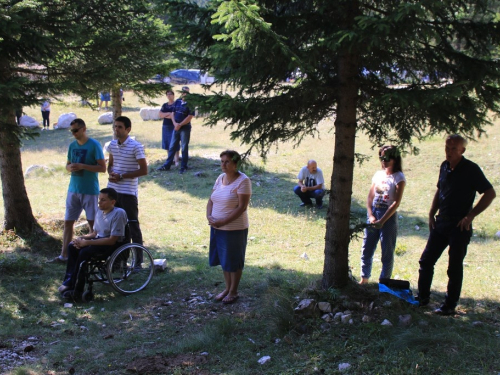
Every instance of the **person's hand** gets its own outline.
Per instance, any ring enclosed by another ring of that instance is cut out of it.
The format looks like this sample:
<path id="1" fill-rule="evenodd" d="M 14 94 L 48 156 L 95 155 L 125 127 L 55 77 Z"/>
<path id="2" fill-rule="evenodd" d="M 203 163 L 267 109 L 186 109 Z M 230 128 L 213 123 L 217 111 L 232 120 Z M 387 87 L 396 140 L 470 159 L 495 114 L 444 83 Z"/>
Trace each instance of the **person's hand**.
<path id="1" fill-rule="evenodd" d="M 108 176 L 108 181 L 115 183 L 119 182 L 120 180 L 120 176 L 119 174 L 114 172 L 110 172 Z"/>
<path id="2" fill-rule="evenodd" d="M 75 247 L 79 249 L 82 249 L 80 248 L 85 247 L 86 242 L 87 241 L 80 237 L 78 237 L 73 240 L 73 242 Z"/>
<path id="3" fill-rule="evenodd" d="M 435 216 L 433 215 L 431 216 L 429 216 L 429 230 L 432 231 L 435 227 Z"/>
<path id="4" fill-rule="evenodd" d="M 384 224 L 385 223 L 379 220 L 375 220 L 377 221 L 372 222 L 372 225 L 377 229 L 381 229 L 383 226 Z"/>
<path id="5" fill-rule="evenodd" d="M 301 189 L 302 192 L 306 192 L 307 191 L 307 187 L 306 186 L 302 186 Z"/>
<path id="6" fill-rule="evenodd" d="M 181 129 L 181 125 L 177 123 L 174 124 L 174 129 L 175 131 L 179 131 Z"/>
<path id="7" fill-rule="evenodd" d="M 73 172 L 79 171 L 84 169 L 83 166 L 85 164 L 79 163 L 72 163 L 68 166 L 70 167 L 70 171 Z"/>
<path id="8" fill-rule="evenodd" d="M 470 230 L 470 227 L 473 220 L 474 219 L 468 216 L 465 216 L 457 225 L 458 228 L 459 226 L 461 231 L 468 230 L 466 231 Z"/>
<path id="9" fill-rule="evenodd" d="M 216 219 L 212 216 L 208 216 L 209 224 L 210 225 L 215 228 L 217 228 L 223 226 L 225 224 L 223 219 Z"/>
<path id="10" fill-rule="evenodd" d="M 376 217 L 372 214 L 369 215 L 369 220 L 370 224 L 373 224 L 377 221 Z"/>

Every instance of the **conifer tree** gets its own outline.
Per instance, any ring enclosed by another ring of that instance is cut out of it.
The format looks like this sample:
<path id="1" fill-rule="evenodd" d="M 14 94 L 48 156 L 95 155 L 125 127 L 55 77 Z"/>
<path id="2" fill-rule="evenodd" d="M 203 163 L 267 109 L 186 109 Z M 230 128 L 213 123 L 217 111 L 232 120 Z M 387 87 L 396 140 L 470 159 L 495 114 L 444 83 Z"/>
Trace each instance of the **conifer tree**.
<path id="1" fill-rule="evenodd" d="M 33 215 L 24 184 L 20 151 L 20 147 L 23 137 L 35 135 L 16 125 L 14 113 L 16 109 L 39 104 L 41 98 L 71 92 L 83 94 L 95 88 L 96 82 L 120 82 L 134 87 L 140 92 L 146 92 L 147 79 L 162 66 L 163 60 L 167 53 L 166 30 L 162 23 L 151 17 L 151 7 L 149 3 L 138 0 L 75 1 L 63 0 L 0 0 L 0 169 L 5 215 L 3 229 L 14 229 L 22 235 L 41 230 Z M 160 87 L 153 87 L 153 91 L 159 91 Z"/>
<path id="2" fill-rule="evenodd" d="M 345 286 L 349 279 L 348 251 L 351 232 L 349 223 L 355 153 L 355 139 L 357 132 L 367 133 L 375 146 L 388 142 L 397 144 L 409 151 L 415 151 L 415 142 L 429 135 L 448 133 L 460 133 L 470 137 L 479 136 L 489 122 L 489 113 L 498 113 L 500 66 L 494 53 L 500 41 L 500 30 L 492 9 L 495 4 L 485 0 L 416 0 L 412 1 L 380 0 L 214 0 L 202 7 L 182 0 L 166 0 L 166 4 L 173 30 L 188 38 L 191 44 L 190 58 L 193 66 L 214 72 L 218 82 L 236 89 L 236 95 L 230 97 L 222 86 L 208 94 L 192 98 L 203 112 L 212 112 L 206 124 L 213 126 L 219 121 L 226 121 L 232 135 L 265 155 L 272 145 L 284 141 L 300 142 L 303 137 L 317 132 L 316 124 L 326 117 L 335 117 L 334 163 L 329 206 L 327 216 L 322 287 Z M 298 76 L 296 84 L 286 84 L 287 77 Z"/>

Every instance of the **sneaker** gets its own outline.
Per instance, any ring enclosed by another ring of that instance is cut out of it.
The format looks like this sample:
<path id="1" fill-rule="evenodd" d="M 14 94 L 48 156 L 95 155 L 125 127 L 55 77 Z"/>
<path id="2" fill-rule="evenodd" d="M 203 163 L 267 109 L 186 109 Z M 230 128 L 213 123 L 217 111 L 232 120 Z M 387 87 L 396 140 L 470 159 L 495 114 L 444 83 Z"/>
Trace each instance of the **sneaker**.
<path id="1" fill-rule="evenodd" d="M 430 298 L 423 298 L 421 299 L 418 295 L 417 297 L 416 295 L 415 300 L 419 302 L 419 307 L 423 307 L 428 305 L 430 301 Z"/>
<path id="2" fill-rule="evenodd" d="M 434 313 L 440 315 L 446 316 L 451 315 L 455 315 L 456 313 L 456 311 L 454 307 L 451 307 L 444 303 L 438 309 L 434 310 Z"/>
<path id="3" fill-rule="evenodd" d="M 322 203 L 321 204 L 317 204 L 316 207 L 318 209 L 322 209 L 324 207 Z"/>
<path id="4" fill-rule="evenodd" d="M 68 290 L 63 293 L 62 294 L 62 298 L 67 300 L 71 300 L 75 302 L 81 302 L 82 300 L 82 293 L 74 290 Z"/>
<path id="5" fill-rule="evenodd" d="M 58 256 L 54 258 L 47 261 L 46 263 L 53 263 L 66 264 L 67 262 L 67 258 L 63 258 L 60 256 Z"/>
<path id="6" fill-rule="evenodd" d="M 312 203 L 304 203 L 304 202 L 300 204 L 299 207 L 307 207 L 312 206 Z"/>
<path id="7" fill-rule="evenodd" d="M 179 170 L 179 174 L 184 174 L 186 170 L 187 169 L 182 168 Z"/>
<path id="8" fill-rule="evenodd" d="M 70 287 L 65 285 L 61 285 L 58 289 L 58 291 L 62 294 L 71 289 L 70 288 Z"/>
<path id="9" fill-rule="evenodd" d="M 157 168 L 156 171 L 169 171 L 170 169 L 170 167 L 160 166 L 162 167 Z"/>

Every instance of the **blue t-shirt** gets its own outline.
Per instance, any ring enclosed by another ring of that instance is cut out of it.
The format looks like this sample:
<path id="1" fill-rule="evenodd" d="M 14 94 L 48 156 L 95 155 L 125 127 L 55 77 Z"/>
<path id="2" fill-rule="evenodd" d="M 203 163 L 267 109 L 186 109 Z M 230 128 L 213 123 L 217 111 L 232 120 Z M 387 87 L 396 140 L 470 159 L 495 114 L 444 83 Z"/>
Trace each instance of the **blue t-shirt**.
<path id="1" fill-rule="evenodd" d="M 180 123 L 190 115 L 196 114 L 192 111 L 191 111 L 186 102 L 181 99 L 177 99 L 174 103 L 174 118 L 177 123 Z M 192 124 L 188 123 L 183 126 L 189 126 Z"/>
<path id="2" fill-rule="evenodd" d="M 97 160 L 104 160 L 102 148 L 99 142 L 91 138 L 89 138 L 85 144 L 79 145 L 76 140 L 70 144 L 67 157 L 70 163 L 81 163 L 89 165 L 98 165 Z M 72 172 L 68 189 L 68 192 L 83 194 L 95 195 L 99 195 L 99 190 L 98 173 L 85 170 L 79 170 L 81 171 Z"/>

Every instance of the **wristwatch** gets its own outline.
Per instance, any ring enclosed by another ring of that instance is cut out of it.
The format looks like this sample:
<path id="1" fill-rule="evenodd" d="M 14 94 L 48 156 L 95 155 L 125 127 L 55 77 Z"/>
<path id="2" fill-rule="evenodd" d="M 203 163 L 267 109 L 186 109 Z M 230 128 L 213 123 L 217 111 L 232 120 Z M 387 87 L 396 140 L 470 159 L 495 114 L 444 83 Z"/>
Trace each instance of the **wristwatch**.
<path id="1" fill-rule="evenodd" d="M 123 180 L 123 174 L 119 174 L 119 179 L 122 180 Z"/>

